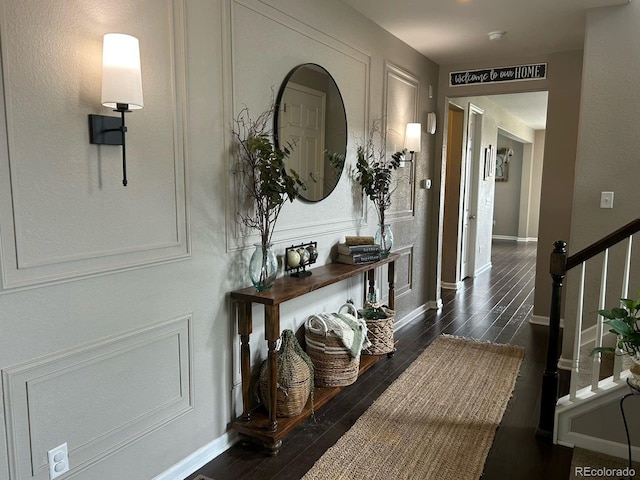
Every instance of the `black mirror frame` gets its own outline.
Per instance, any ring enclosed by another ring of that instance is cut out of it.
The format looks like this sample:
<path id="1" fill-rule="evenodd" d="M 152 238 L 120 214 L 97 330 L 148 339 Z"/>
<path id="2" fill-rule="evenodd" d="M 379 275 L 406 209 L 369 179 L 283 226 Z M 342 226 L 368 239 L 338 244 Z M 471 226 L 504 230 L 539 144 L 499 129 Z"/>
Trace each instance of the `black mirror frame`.
<path id="1" fill-rule="evenodd" d="M 330 78 L 334 85 L 342 106 L 342 110 L 344 119 L 344 134 L 345 138 L 344 153 L 345 159 L 347 148 L 347 136 L 348 128 L 346 110 L 342 94 L 333 76 L 329 73 L 327 69 L 320 65 L 315 63 L 304 63 L 296 66 L 286 75 L 278 91 L 274 108 L 274 126 L 273 130 L 274 142 L 276 148 L 280 148 L 279 130 L 280 114 L 280 105 L 286 88 L 293 75 L 299 70 L 304 67 L 313 67 L 322 71 Z M 321 198 L 316 200 L 306 198 L 303 190 L 299 193 L 298 198 L 310 203 L 316 203 L 325 199 L 334 191 L 344 171 L 344 164 L 342 170 L 338 176 L 335 184 L 328 193 Z"/>

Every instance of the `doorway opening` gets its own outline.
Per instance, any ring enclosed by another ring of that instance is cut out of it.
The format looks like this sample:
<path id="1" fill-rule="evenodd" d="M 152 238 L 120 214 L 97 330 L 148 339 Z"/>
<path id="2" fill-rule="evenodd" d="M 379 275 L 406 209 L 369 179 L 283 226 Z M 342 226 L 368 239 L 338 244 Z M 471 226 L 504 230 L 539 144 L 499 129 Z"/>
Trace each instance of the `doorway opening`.
<path id="1" fill-rule="evenodd" d="M 442 243 L 441 287 L 445 289 L 460 289 L 467 278 L 473 278 L 491 269 L 492 241 L 536 242 L 537 240 L 547 103 L 547 91 L 501 95 L 490 95 L 478 97 L 447 98 L 447 133 L 444 139 L 443 156 L 446 162 Z"/>

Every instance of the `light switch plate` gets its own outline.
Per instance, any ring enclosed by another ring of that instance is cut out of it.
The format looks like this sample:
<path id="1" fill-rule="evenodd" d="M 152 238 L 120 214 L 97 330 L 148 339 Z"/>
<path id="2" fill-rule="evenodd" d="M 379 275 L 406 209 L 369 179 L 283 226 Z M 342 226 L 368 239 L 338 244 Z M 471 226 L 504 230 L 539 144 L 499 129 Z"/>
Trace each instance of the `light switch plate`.
<path id="1" fill-rule="evenodd" d="M 601 195 L 600 208 L 609 208 L 609 209 L 613 208 L 614 192 L 601 192 Z"/>

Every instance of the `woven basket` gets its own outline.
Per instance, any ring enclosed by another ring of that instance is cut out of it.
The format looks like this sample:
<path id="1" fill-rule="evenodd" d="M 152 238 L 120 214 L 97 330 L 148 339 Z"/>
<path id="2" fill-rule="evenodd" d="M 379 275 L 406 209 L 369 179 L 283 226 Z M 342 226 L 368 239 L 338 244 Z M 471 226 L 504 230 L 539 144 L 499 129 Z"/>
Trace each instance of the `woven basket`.
<path id="1" fill-rule="evenodd" d="M 291 417 L 300 415 L 310 396 L 312 385 L 312 371 L 297 350 L 304 354 L 291 330 L 284 330 L 282 336 L 283 342 L 278 354 L 277 362 L 278 366 L 278 376 L 276 406 L 276 417 Z M 262 365 L 259 382 L 261 397 L 265 403 L 269 397 L 268 386 L 268 368 L 266 360 Z"/>
<path id="2" fill-rule="evenodd" d="M 383 305 L 378 307 L 388 317 L 383 319 L 365 319 L 367 326 L 367 333 L 371 346 L 362 352 L 369 355 L 382 355 L 391 353 L 395 351 L 394 329 L 395 312 Z"/>
<path id="3" fill-rule="evenodd" d="M 308 319 L 305 325 L 305 338 L 307 352 L 314 365 L 314 375 L 315 385 L 319 387 L 338 387 L 351 385 L 358 379 L 360 356 L 353 357 L 337 335 L 327 331 L 327 327 L 321 317 L 312 315 Z M 358 314 L 352 304 L 344 304 L 341 309 L 345 306 L 352 310 L 354 317 Z"/>

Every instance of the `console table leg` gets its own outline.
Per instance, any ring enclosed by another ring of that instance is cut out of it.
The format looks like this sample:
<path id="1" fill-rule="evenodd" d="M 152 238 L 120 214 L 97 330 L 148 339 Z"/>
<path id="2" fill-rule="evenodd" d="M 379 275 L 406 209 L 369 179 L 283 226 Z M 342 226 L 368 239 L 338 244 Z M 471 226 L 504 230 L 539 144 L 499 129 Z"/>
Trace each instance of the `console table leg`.
<path id="1" fill-rule="evenodd" d="M 251 373 L 249 340 L 252 329 L 251 304 L 244 302 L 238 303 L 238 327 L 241 340 L 241 365 L 242 387 L 243 410 L 242 419 L 247 422 L 251 420 L 250 389 Z"/>
<path id="2" fill-rule="evenodd" d="M 391 310 L 395 310 L 395 261 L 391 261 L 388 265 L 388 279 L 389 297 L 388 295 L 389 301 L 389 307 Z"/>
<path id="3" fill-rule="evenodd" d="M 368 296 L 367 300 L 374 302 L 378 302 L 381 300 L 376 298 L 375 285 L 375 270 L 371 269 L 366 272 L 366 276 L 368 281 Z"/>
<path id="4" fill-rule="evenodd" d="M 279 440 L 273 443 L 269 443 L 265 442 L 264 445 L 267 450 L 268 455 L 273 456 L 277 456 L 282 445 L 282 442 L 283 441 Z"/>
<path id="5" fill-rule="evenodd" d="M 268 406 L 269 416 L 269 425 L 268 429 L 271 433 L 277 431 L 276 405 L 277 395 L 277 356 L 276 343 L 280 336 L 279 306 L 269 306 L 265 305 L 265 335 L 268 345 L 269 390 Z"/>

